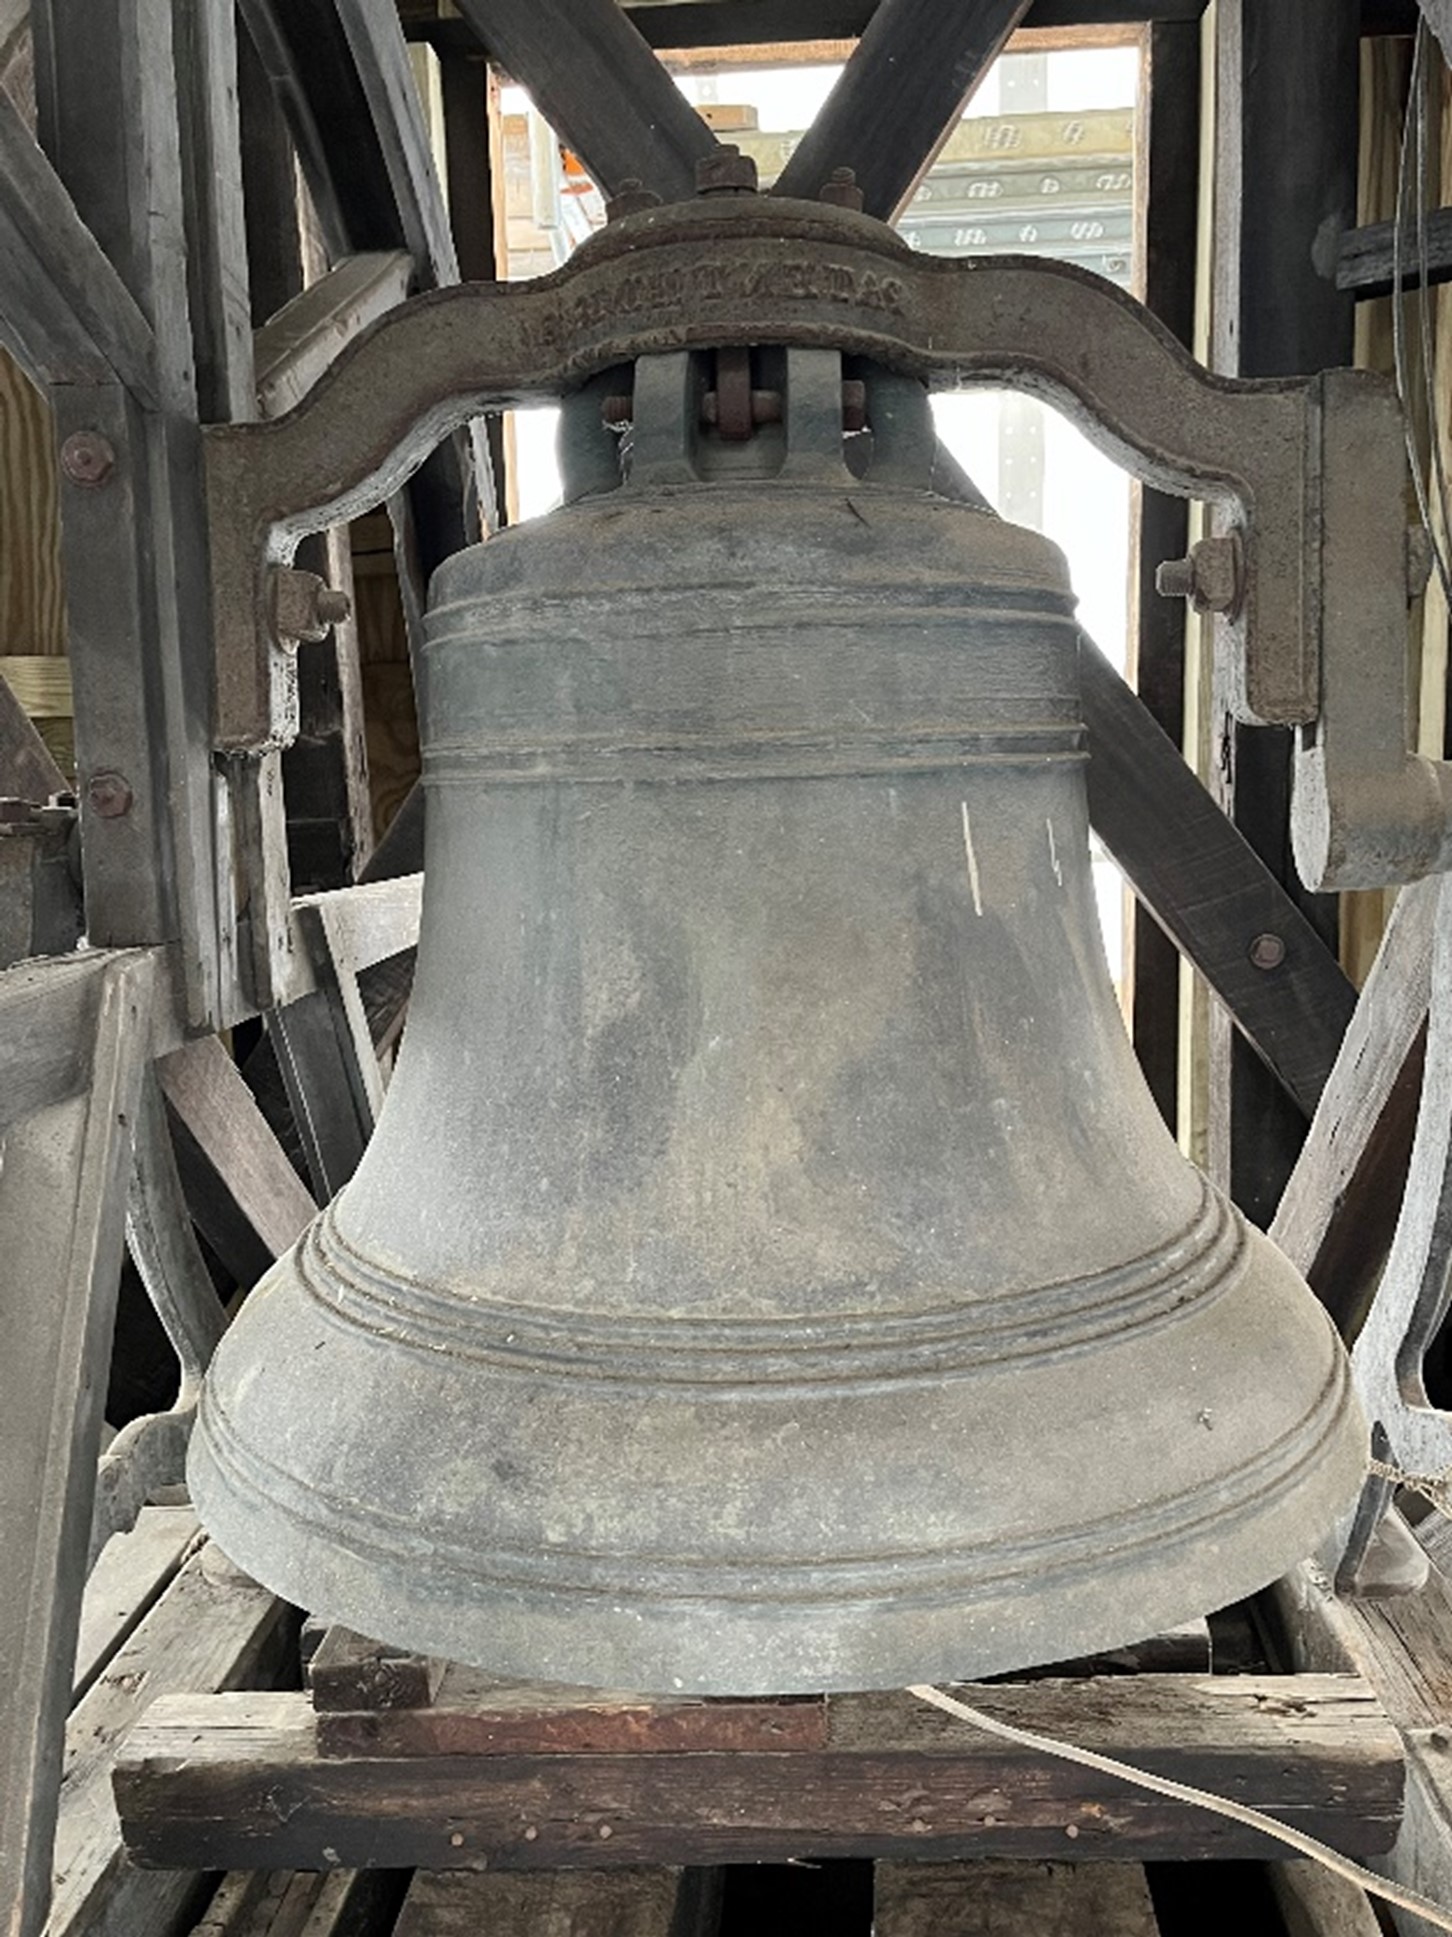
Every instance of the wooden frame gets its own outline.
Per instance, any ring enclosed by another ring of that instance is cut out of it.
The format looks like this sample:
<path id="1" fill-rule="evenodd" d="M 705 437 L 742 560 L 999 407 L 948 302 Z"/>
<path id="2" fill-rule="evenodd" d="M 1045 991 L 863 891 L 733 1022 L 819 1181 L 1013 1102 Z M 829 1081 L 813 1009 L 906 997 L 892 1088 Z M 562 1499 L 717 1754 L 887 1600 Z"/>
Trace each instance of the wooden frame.
<path id="1" fill-rule="evenodd" d="M 381 1095 L 375 1045 L 406 999 L 407 973 L 383 990 L 368 977 L 405 956 L 418 933 L 417 877 L 293 898 L 277 755 L 213 758 L 206 554 L 198 510 L 199 426 L 278 411 L 296 401 L 358 330 L 408 293 L 456 279 L 456 249 L 387 0 L 243 0 L 242 95 L 260 72 L 301 165 L 332 264 L 304 293 L 290 287 L 277 204 L 243 196 L 245 149 L 259 121 L 239 128 L 237 27 L 229 0 L 33 0 L 40 145 L 0 94 L 0 339 L 53 402 L 64 482 L 64 559 L 76 693 L 90 951 L 1 974 L 0 1245 L 31 1303 L 0 1381 L 7 1445 L 33 1462 L 33 1482 L 0 1516 L 0 1545 L 14 1562 L 0 1586 L 0 1657 L 18 1665 L 0 1741 L 0 1929 L 33 1937 L 44 1921 L 69 1674 L 91 1550 L 179 1475 L 191 1397 L 219 1325 L 171 1135 L 180 1126 L 265 1253 L 286 1245 L 313 1203 L 214 1031 L 269 1009 L 269 1028 L 318 1197 L 339 1187 L 362 1151 Z M 1217 987 L 1299 1117 L 1317 1111 L 1309 1151 L 1325 1151 L 1331 1112 L 1352 1110 L 1353 1066 L 1334 1061 L 1352 994 L 1307 927 L 1304 978 L 1281 982 L 1244 969 L 1246 906 L 1205 908 L 1185 886 L 1191 860 L 1291 920 L 1242 840 L 1209 807 L 1142 706 L 1108 687 L 1101 718 L 1117 722 L 1098 769 L 1101 826 L 1119 825 L 1127 865 L 1158 920 L 1204 968 L 1221 948 Z M 464 0 L 460 10 L 555 111 L 609 187 L 636 173 L 680 194 L 714 143 L 692 116 L 602 122 L 577 64 L 560 66 L 558 9 Z M 128 1214 L 135 1252 L 184 1370 L 177 1407 L 140 1425 L 98 1471 L 101 1380 Z M 831 115 L 798 170 L 858 164 L 884 211 L 899 198 L 1022 6 L 982 3 L 957 9 L 956 43 L 920 49 L 949 80 L 915 137 L 894 109 L 897 147 L 856 154 Z M 443 448 L 392 507 L 416 613 L 425 570 L 493 519 L 487 445 L 477 436 Z M 1326 1201 L 1364 1173 L 1341 1150 L 1294 1181 L 1280 1214 L 1312 1273 L 1334 1219 Z M 620 88 L 644 103 L 666 99 L 646 47 L 608 0 L 592 0 L 590 17 Z M 283 1625 L 275 1603 L 244 1584 L 231 1595 L 239 1632 L 214 1684 L 225 1687 Z M 45 765 L 16 723 L 0 716 L 0 792 L 51 784 Z M 1186 55 L 1198 5 L 1153 8 L 1152 86 Z M 1174 717 L 1164 638 L 1140 651 L 1162 727 Z M 842 100 L 875 98 L 884 57 L 869 37 Z M 1389 1022 L 1391 966 L 1357 1012 L 1363 1039 Z M 1452 1847 L 1452 1812 L 1429 1777 L 1427 1848 Z M 912 0 L 892 1 L 877 30 L 892 55 L 918 16 Z M 1181 844 L 1146 841 L 1145 816 L 1174 797 Z M 1378 1068 L 1402 1071 L 1411 1048 L 1402 1011 Z M 710 3 L 689 9 L 704 36 L 725 32 L 732 7 Z M 1230 1137 L 1258 1163 L 1264 1140 L 1229 1105 Z M 1151 150 L 1151 234 L 1158 178 L 1187 166 Z M 1183 289 L 1149 292 L 1183 330 Z M 688 8 L 651 8 L 656 41 Z M 1358 1119 L 1386 1128 L 1375 1097 Z"/>

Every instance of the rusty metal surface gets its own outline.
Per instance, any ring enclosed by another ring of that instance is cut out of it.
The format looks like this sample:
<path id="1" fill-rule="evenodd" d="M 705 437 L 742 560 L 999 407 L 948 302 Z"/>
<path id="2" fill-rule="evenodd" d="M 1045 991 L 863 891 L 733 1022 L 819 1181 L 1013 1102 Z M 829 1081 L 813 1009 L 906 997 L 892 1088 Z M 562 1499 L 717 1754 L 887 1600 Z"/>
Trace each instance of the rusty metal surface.
<path id="1" fill-rule="evenodd" d="M 1009 384 L 1051 398 L 1126 468 L 1161 488 L 1216 500 L 1241 521 L 1249 586 L 1240 616 L 1219 621 L 1229 646 L 1245 657 L 1245 707 L 1259 719 L 1300 722 L 1316 713 L 1320 619 L 1317 478 L 1305 461 L 1317 401 L 1313 382 L 1239 383 L 1204 372 L 1144 310 L 1110 284 L 1068 267 L 1008 258 L 965 263 L 914 255 L 885 226 L 844 207 L 726 195 L 638 213 L 610 225 L 556 275 L 518 286 L 475 285 L 428 294 L 405 304 L 358 340 L 300 407 L 274 424 L 219 427 L 208 433 L 208 482 L 219 659 L 219 744 L 232 747 L 263 745 L 287 735 L 286 684 L 265 626 L 265 564 L 285 561 L 302 533 L 355 514 L 393 491 L 444 433 L 480 412 L 559 392 L 610 366 L 685 347 L 754 342 L 826 346 L 869 355 L 945 389 L 969 382 Z"/>

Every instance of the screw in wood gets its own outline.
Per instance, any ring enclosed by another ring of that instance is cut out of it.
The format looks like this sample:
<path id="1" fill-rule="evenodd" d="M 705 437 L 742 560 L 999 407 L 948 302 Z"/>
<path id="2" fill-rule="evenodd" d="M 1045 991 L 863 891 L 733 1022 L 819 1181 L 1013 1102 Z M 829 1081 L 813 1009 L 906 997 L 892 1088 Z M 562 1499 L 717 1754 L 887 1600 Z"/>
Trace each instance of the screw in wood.
<path id="1" fill-rule="evenodd" d="M 1265 932 L 1254 937 L 1247 952 L 1250 962 L 1259 969 L 1268 971 L 1278 967 L 1285 961 L 1286 949 L 1284 941 L 1276 934 Z"/>

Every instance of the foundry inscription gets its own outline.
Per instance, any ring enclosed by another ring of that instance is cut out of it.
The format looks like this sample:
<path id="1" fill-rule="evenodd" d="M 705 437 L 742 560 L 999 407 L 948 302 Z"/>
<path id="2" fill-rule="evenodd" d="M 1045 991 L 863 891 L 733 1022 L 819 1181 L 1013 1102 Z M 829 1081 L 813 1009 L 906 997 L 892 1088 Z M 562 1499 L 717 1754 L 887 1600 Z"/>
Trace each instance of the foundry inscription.
<path id="1" fill-rule="evenodd" d="M 539 332 L 542 339 L 554 343 L 621 319 L 665 311 L 696 313 L 709 305 L 790 302 L 830 303 L 893 315 L 903 311 L 905 300 L 904 284 L 895 276 L 807 255 L 754 261 L 700 259 L 667 265 L 643 266 L 568 296 Z"/>

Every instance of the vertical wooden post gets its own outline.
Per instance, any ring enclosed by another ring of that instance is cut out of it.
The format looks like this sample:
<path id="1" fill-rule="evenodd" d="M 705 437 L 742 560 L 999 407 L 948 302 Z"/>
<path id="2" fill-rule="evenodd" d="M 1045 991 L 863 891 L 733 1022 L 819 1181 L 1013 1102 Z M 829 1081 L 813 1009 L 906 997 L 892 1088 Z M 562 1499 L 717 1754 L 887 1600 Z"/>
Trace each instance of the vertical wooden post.
<path id="1" fill-rule="evenodd" d="M 1188 349 L 1194 334 L 1196 253 L 1193 246 L 1199 186 L 1200 30 L 1197 22 L 1154 23 L 1143 32 L 1136 134 L 1135 181 L 1140 297 Z M 1185 500 L 1136 486 L 1131 581 L 1131 681 L 1157 724 L 1179 745 L 1184 733 L 1184 607 L 1158 596 L 1153 579 L 1159 561 L 1184 555 L 1188 542 L 1188 508 Z M 1180 954 L 1146 908 L 1136 901 L 1130 924 L 1131 1032 L 1138 1057 L 1161 1113 L 1172 1130 L 1177 1124 Z"/>
<path id="2" fill-rule="evenodd" d="M 1317 7 L 1283 5 L 1277 0 L 1218 0 L 1216 19 L 1216 204 L 1213 261 L 1212 364 L 1218 371 L 1251 379 L 1305 373 L 1352 361 L 1354 302 L 1335 285 L 1336 240 L 1356 219 L 1360 9 L 1354 0 L 1324 0 Z M 1218 1010 L 1211 1019 L 1209 1148 L 1212 1173 L 1257 1224 L 1268 1224 L 1304 1136 L 1306 1123 Z M 1231 715 L 1222 677 L 1217 679 L 1212 722 L 1212 769 L 1223 805 L 1275 874 L 1290 886 L 1296 881 L 1288 847 L 1290 736 L 1287 730 L 1240 726 Z M 1303 907 L 1334 946 L 1335 898 L 1304 896 Z"/>

